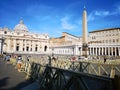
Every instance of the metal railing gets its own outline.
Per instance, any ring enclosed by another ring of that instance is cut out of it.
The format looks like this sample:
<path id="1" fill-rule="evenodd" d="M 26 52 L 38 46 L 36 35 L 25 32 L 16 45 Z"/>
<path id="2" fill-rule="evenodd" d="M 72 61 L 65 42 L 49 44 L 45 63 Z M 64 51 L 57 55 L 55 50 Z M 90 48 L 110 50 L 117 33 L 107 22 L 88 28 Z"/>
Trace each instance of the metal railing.
<path id="1" fill-rule="evenodd" d="M 100 76 L 104 76 L 112 78 L 114 78 L 115 75 L 120 75 L 120 60 L 107 60 L 104 64 L 104 61 L 102 60 L 80 60 L 72 61 L 71 62 L 70 57 L 60 56 L 59 59 L 54 60 L 51 58 L 49 58 L 51 57 L 46 55 L 38 56 L 40 55 L 34 56 L 34 55 L 30 57 L 30 61 L 28 62 L 27 63 L 26 56 L 23 56 L 23 60 L 24 64 L 23 63 L 23 68 L 26 67 L 25 71 L 26 73 L 26 69 L 27 71 L 28 72 L 31 70 L 27 70 L 27 69 L 31 67 L 31 64 L 32 62 L 40 64 L 44 66 L 48 64 L 52 65 L 51 66 L 63 69 L 70 70 L 78 72 L 82 72 L 91 74 Z"/>
<path id="2" fill-rule="evenodd" d="M 115 79 L 111 79 L 114 78 L 115 72 L 114 70 L 117 70 L 119 74 L 120 73 L 119 66 L 119 64 L 113 64 L 108 63 L 104 64 L 100 62 L 99 63 L 84 61 L 79 61 L 61 60 L 51 60 L 51 66 L 47 65 L 49 64 L 49 61 L 43 63 L 42 61 L 35 61 L 35 63 L 33 59 L 33 61 L 26 61 L 25 59 L 21 68 L 22 72 L 25 72 L 26 74 L 26 78 L 32 78 L 32 79 L 37 81 L 38 82 L 40 87 L 38 88 L 41 90 L 114 90 L 113 80 Z M 106 75 L 110 74 L 110 75 L 106 77 L 100 76 L 105 73 Z M 110 78 L 108 77 L 112 75 L 114 76 L 112 78 Z M 112 71 L 110 70 L 115 69 Z M 109 70 L 106 69 L 109 68 Z M 114 72 L 114 75 L 113 74 Z"/>
<path id="3" fill-rule="evenodd" d="M 41 90 L 114 90 L 113 83 L 113 79 L 105 77 L 102 77 L 94 75 L 84 73 L 80 72 L 76 72 L 68 70 L 58 68 L 49 66 L 50 65 L 43 66 L 39 64 L 35 63 L 31 63 L 31 68 L 29 73 L 29 77 L 30 77 L 38 82 L 40 87 L 38 88 Z"/>

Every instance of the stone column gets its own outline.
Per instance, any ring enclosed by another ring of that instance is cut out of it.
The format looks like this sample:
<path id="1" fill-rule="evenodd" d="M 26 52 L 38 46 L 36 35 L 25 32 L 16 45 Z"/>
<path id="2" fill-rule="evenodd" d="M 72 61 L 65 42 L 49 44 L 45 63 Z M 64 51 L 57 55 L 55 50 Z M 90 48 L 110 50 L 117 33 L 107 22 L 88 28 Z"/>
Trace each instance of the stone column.
<path id="1" fill-rule="evenodd" d="M 32 48 L 34 53 L 35 51 L 36 44 L 34 40 L 32 43 Z M 43 53 L 43 51 L 44 46 L 42 42 L 42 48 L 41 49 Z"/>
<path id="2" fill-rule="evenodd" d="M 94 55 L 98 55 L 97 50 L 97 46 L 96 48 L 96 54 Z"/>
<path id="3" fill-rule="evenodd" d="M 80 49 L 80 55 L 82 55 L 82 46 Z"/>
<path id="4" fill-rule="evenodd" d="M 100 54 L 100 46 L 99 48 L 99 56 Z"/>
<path id="5" fill-rule="evenodd" d="M 113 47 L 111 47 L 111 53 L 113 57 Z"/>
<path id="6" fill-rule="evenodd" d="M 118 52 L 120 57 L 120 47 L 118 47 Z"/>
<path id="7" fill-rule="evenodd" d="M 31 41 L 30 40 L 28 41 L 29 45 L 28 44 L 29 50 L 28 50 L 30 53 L 31 49 Z"/>
<path id="8" fill-rule="evenodd" d="M 69 48 L 69 55 L 71 55 L 71 48 Z"/>
<path id="9" fill-rule="evenodd" d="M 93 56 L 94 54 L 94 46 L 93 48 Z"/>
<path id="10" fill-rule="evenodd" d="M 105 47 L 105 54 L 106 56 L 106 51 L 107 49 L 106 48 L 108 47 Z"/>
<path id="11" fill-rule="evenodd" d="M 78 47 L 79 46 L 75 45 L 75 55 L 78 55 Z"/>
<path id="12" fill-rule="evenodd" d="M 10 39 L 7 39 L 7 52 L 10 52 Z"/>
<path id="13" fill-rule="evenodd" d="M 4 51 L 6 51 L 4 44 L 5 40 L 6 39 L 2 36 L 0 39 L 0 52 L 2 55 Z"/>
<path id="14" fill-rule="evenodd" d="M 75 49 L 76 48 L 72 47 L 72 52 L 73 56 L 75 53 Z"/>
<path id="15" fill-rule="evenodd" d="M 110 47 L 108 47 L 108 56 L 110 56 Z"/>
<path id="16" fill-rule="evenodd" d="M 19 45 L 19 51 L 23 51 L 23 40 L 19 40 L 20 44 Z"/>
<path id="17" fill-rule="evenodd" d="M 89 47 L 89 55 L 91 55 L 91 47 Z"/>
<path id="18" fill-rule="evenodd" d="M 117 56 L 117 51 L 116 53 L 117 48 L 116 50 L 117 47 L 115 47 L 115 56 Z"/>
<path id="19" fill-rule="evenodd" d="M 30 45 L 29 49 L 30 47 L 30 52 L 33 52 L 31 51 L 32 45 L 32 41 L 30 41 Z M 40 44 L 39 43 L 39 45 L 40 45 Z M 40 49 L 40 46 L 39 47 Z"/>
<path id="20" fill-rule="evenodd" d="M 24 50 L 26 53 L 26 39 L 24 42 Z"/>
<path id="21" fill-rule="evenodd" d="M 14 44 L 13 47 L 14 45 L 13 49 L 14 47 L 13 51 L 16 51 L 16 39 L 14 39 Z"/>
<path id="22" fill-rule="evenodd" d="M 103 54 L 103 50 L 104 48 L 102 46 L 102 56 Z"/>
<path id="23" fill-rule="evenodd" d="M 55 49 L 55 54 L 58 54 L 58 48 Z M 67 54 L 67 53 L 66 52 L 66 54 Z"/>

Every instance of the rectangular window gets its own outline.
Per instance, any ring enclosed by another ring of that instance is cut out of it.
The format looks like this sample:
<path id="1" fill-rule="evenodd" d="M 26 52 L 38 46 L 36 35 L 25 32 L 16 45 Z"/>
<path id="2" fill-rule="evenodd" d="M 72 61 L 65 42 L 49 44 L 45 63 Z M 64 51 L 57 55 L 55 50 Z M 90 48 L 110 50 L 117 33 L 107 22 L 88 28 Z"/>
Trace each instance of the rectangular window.
<path id="1" fill-rule="evenodd" d="M 24 47 L 23 50 L 24 52 Z"/>
<path id="2" fill-rule="evenodd" d="M 19 51 L 19 46 L 16 46 L 16 51 Z"/>
<path id="3" fill-rule="evenodd" d="M 29 47 L 27 45 L 26 50 L 27 51 L 29 51 Z"/>
<path id="4" fill-rule="evenodd" d="M 35 51 L 37 51 L 37 47 L 35 47 Z"/>

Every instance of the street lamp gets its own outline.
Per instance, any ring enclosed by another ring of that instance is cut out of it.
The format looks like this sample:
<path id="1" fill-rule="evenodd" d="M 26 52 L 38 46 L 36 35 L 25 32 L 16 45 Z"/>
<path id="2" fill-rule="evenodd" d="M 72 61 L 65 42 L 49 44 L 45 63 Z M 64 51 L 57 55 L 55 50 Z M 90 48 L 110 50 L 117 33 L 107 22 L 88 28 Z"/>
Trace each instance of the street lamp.
<path id="1" fill-rule="evenodd" d="M 49 64 L 51 67 L 51 61 L 54 55 L 53 51 L 55 50 L 52 48 L 52 57 L 50 56 L 48 56 Z"/>
<path id="2" fill-rule="evenodd" d="M 72 47 L 73 53 L 73 57 L 74 55 L 74 47 Z"/>
<path id="3" fill-rule="evenodd" d="M 4 39 L 3 36 L 0 40 L 1 40 L 1 54 L 3 54 L 3 47 L 4 43 Z"/>
<path id="4" fill-rule="evenodd" d="M 54 55 L 54 49 L 52 47 L 52 58 Z"/>

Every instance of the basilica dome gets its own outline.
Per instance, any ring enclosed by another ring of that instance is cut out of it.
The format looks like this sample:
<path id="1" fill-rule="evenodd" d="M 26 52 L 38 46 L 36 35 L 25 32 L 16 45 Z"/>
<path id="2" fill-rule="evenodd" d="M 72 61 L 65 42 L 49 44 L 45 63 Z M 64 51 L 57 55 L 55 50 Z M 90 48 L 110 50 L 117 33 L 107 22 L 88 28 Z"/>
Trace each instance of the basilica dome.
<path id="1" fill-rule="evenodd" d="M 23 21 L 24 20 L 20 20 L 19 24 L 18 24 L 14 27 L 14 31 L 17 32 L 28 32 L 28 29 L 25 25 Z"/>

